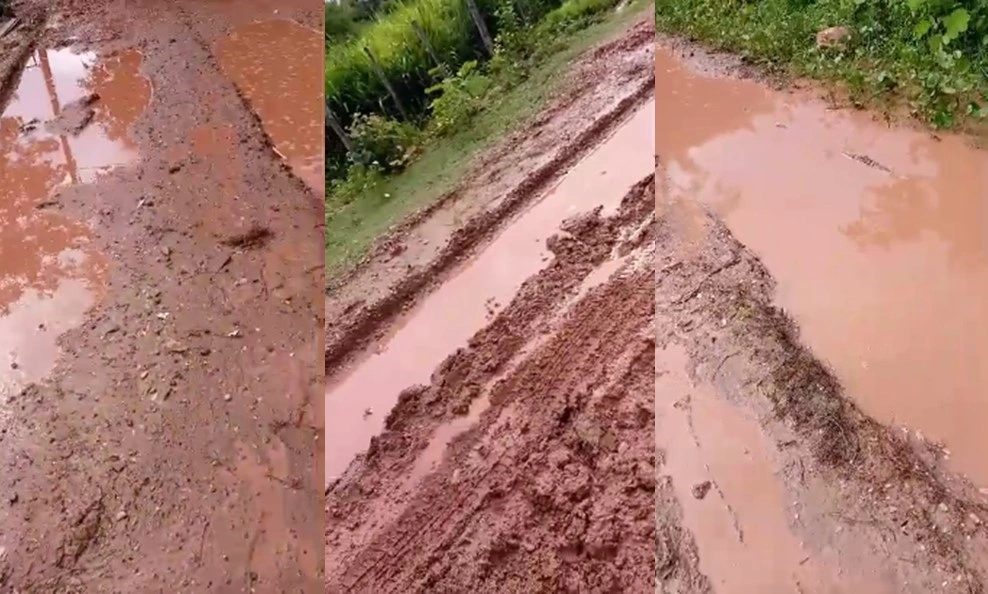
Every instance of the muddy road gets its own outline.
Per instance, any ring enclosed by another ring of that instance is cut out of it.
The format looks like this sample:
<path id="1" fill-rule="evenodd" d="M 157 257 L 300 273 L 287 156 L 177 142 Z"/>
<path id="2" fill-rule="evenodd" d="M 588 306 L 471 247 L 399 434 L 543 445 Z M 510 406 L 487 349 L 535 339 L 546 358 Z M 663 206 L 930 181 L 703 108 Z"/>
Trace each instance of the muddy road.
<path id="1" fill-rule="evenodd" d="M 698 557 L 696 566 L 715 592 L 984 592 L 988 583 L 988 486 L 983 457 L 985 433 L 978 430 L 978 411 L 984 408 L 984 368 L 977 355 L 984 350 L 984 224 L 986 155 L 960 137 L 937 136 L 863 112 L 836 108 L 807 83 L 775 90 L 731 57 L 710 54 L 691 44 L 659 36 L 656 64 L 656 149 L 658 160 L 656 434 L 660 481 L 672 484 Z"/>
<path id="2" fill-rule="evenodd" d="M 0 76 L 0 213 L 5 224 L 0 253 L 0 592 L 318 592 L 323 588 L 321 477 L 322 366 L 312 365 L 322 351 L 322 173 L 321 70 L 321 7 L 253 2 L 23 2 L 13 4 L 21 24 L 4 39 Z M 293 63 L 277 58 L 283 47 L 292 47 Z"/>
<path id="3" fill-rule="evenodd" d="M 327 592 L 421 592 L 650 591 L 654 580 L 655 466 L 653 438 L 654 282 L 653 32 L 648 12 L 638 24 L 583 56 L 560 94 L 532 123 L 478 160 L 478 166 L 453 193 L 400 228 L 355 272 L 331 288 L 327 321 L 341 324 L 328 327 L 326 412 L 328 484 L 326 546 Z"/>

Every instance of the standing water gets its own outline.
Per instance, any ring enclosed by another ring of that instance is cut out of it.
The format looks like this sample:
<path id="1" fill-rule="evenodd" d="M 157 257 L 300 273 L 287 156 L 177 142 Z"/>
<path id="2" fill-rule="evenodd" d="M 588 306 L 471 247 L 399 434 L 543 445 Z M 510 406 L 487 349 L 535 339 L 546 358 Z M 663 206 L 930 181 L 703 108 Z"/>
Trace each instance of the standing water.
<path id="1" fill-rule="evenodd" d="M 319 33 L 289 20 L 269 20 L 239 27 L 217 43 L 216 52 L 221 66 L 241 91 L 259 117 L 276 150 L 299 177 L 321 197 L 324 193 L 324 124 L 322 79 L 310 75 L 322 71 L 324 41 Z"/>
<path id="2" fill-rule="evenodd" d="M 416 307 L 398 331 L 381 349 L 344 377 L 332 382 L 326 393 L 326 478 L 331 481 L 342 473 L 354 457 L 368 446 L 371 438 L 382 430 L 387 413 L 395 404 L 401 391 L 415 385 L 428 383 L 431 373 L 449 355 L 466 344 L 470 337 L 483 328 L 490 314 L 489 305 L 495 303 L 495 309 L 507 305 L 524 282 L 546 265 L 550 254 L 545 247 L 546 239 L 559 232 L 561 224 L 568 218 L 604 206 L 604 216 L 614 213 L 632 186 L 654 170 L 654 156 L 651 150 L 654 124 L 654 102 L 649 102 L 602 144 L 570 170 L 555 187 L 514 221 L 468 265 Z M 369 408 L 374 414 L 364 415 Z"/>
<path id="3" fill-rule="evenodd" d="M 87 226 L 51 211 L 53 193 L 61 186 L 91 182 L 114 167 L 132 162 L 137 156 L 136 147 L 128 137 L 128 129 L 140 115 L 150 97 L 150 86 L 139 72 L 141 57 L 137 52 L 123 52 L 104 60 L 93 53 L 40 49 L 31 56 L 15 91 L 0 120 L 0 219 L 5 227 L 0 237 L 0 395 L 10 395 L 29 383 L 42 379 L 51 369 L 58 355 L 57 336 L 81 323 L 86 310 L 95 303 L 106 274 L 105 264 L 90 244 Z M 59 131 L 57 122 L 65 107 L 95 93 L 99 95 L 91 124 L 76 132 Z"/>
<path id="4" fill-rule="evenodd" d="M 953 468 L 988 486 L 988 434 L 981 425 L 988 416 L 988 366 L 982 361 L 988 349 L 988 153 L 975 150 L 958 137 L 933 138 L 929 133 L 888 126 L 864 114 L 830 109 L 824 103 L 803 95 L 770 91 L 753 82 L 695 74 L 670 51 L 657 51 L 658 117 L 655 142 L 670 199 L 702 202 L 720 214 L 739 241 L 754 250 L 778 282 L 777 303 L 795 317 L 807 346 L 832 366 L 849 396 L 883 423 L 903 424 L 928 438 L 947 444 Z"/>

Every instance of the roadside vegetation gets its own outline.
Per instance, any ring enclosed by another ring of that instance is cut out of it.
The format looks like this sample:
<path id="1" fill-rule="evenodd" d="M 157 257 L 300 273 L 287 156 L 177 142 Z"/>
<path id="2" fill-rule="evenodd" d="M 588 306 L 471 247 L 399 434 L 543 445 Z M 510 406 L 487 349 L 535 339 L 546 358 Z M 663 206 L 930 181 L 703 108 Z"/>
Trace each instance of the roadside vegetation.
<path id="1" fill-rule="evenodd" d="M 476 0 L 493 46 L 488 50 L 464 0 L 416 0 L 383 8 L 370 20 L 352 19 L 344 34 L 328 35 L 326 74 L 327 99 L 330 112 L 347 138 L 329 130 L 327 140 L 327 277 L 332 277 L 354 263 L 392 225 L 450 189 L 476 153 L 516 127 L 541 106 L 570 61 L 605 35 L 641 14 L 647 0 L 638 0 L 615 12 L 619 0 Z M 392 89 L 382 83 L 382 74 Z"/>
<path id="2" fill-rule="evenodd" d="M 807 75 L 844 84 L 855 102 L 865 105 L 881 103 L 907 104 L 913 114 L 942 129 L 983 120 L 988 114 L 988 0 L 666 0 L 656 3 L 656 20 L 659 31 L 683 34 L 789 74 Z"/>

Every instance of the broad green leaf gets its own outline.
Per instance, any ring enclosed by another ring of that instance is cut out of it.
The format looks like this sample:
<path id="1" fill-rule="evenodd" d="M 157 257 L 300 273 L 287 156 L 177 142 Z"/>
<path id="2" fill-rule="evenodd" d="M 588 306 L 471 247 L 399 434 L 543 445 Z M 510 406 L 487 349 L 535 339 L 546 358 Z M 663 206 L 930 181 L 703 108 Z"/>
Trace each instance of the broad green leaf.
<path id="1" fill-rule="evenodd" d="M 944 37 L 944 43 L 949 43 L 967 30 L 970 20 L 970 15 L 966 9 L 958 8 L 947 16 L 943 18 L 943 22 L 945 30 Z"/>
<path id="2" fill-rule="evenodd" d="M 929 18 L 924 18 L 916 24 L 914 30 L 914 34 L 917 39 L 919 39 L 923 37 L 929 32 L 932 27 L 932 23 Z"/>

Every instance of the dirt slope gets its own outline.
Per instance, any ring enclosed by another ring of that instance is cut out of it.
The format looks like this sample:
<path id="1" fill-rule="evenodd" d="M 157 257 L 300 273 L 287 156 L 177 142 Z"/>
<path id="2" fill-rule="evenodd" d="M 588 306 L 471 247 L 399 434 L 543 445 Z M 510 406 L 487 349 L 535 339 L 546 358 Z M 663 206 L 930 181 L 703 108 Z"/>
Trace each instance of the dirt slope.
<path id="1" fill-rule="evenodd" d="M 41 61 L 53 63 L 54 89 L 66 94 L 63 64 L 92 59 L 88 72 L 102 72 L 118 63 L 139 64 L 139 74 L 104 77 L 93 120 L 78 136 L 62 135 L 62 146 L 96 141 L 99 130 L 108 131 L 102 145 L 77 145 L 76 161 L 106 156 L 93 146 L 124 146 L 125 165 L 91 175 L 71 165 L 52 165 L 57 180 L 65 172 L 79 183 L 33 186 L 19 197 L 26 209 L 78 231 L 82 248 L 101 264 L 92 280 L 93 305 L 59 333 L 52 369 L 30 383 L 6 374 L 0 408 L 0 592 L 315 592 L 322 588 L 320 444 L 314 442 L 321 422 L 321 367 L 312 364 L 321 352 L 321 199 L 273 152 L 267 125 L 253 111 L 249 90 L 236 86 L 221 65 L 216 43 L 253 19 L 274 19 L 276 8 L 263 3 L 25 2 L 16 4 L 18 13 L 47 19 L 47 30 L 27 39 Z M 7 80 L 4 130 L 27 124 L 18 113 L 33 96 L 16 85 L 37 73 L 34 60 Z M 53 146 L 43 127 L 2 148 Z M 281 14 L 319 28 L 321 12 L 282 8 Z M 18 162 L 5 159 L 3 176 L 19 174 Z M 28 343 L 45 325 L 21 331 Z M 318 94 L 293 100 L 319 104 Z M 6 302 L 4 316 L 18 312 Z M 70 40 L 71 50 L 54 51 Z M 48 105 L 41 94 L 33 105 Z"/>

